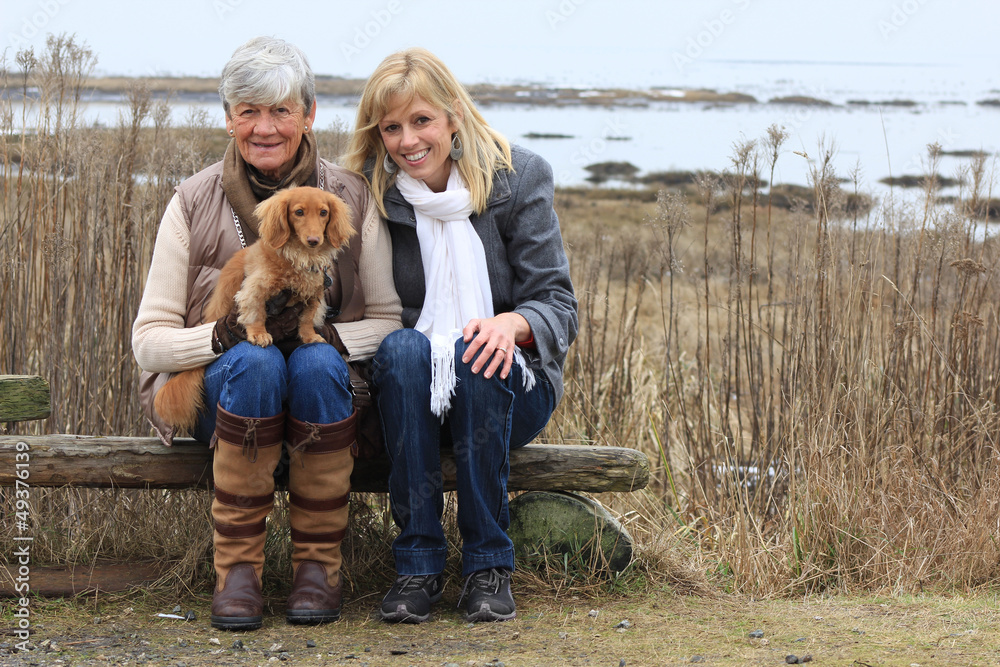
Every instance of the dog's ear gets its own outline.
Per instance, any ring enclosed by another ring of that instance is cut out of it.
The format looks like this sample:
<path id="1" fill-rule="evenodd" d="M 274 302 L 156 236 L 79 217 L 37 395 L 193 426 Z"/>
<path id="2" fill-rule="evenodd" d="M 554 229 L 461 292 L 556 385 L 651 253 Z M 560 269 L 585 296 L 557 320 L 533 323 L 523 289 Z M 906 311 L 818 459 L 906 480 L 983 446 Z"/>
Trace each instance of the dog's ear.
<path id="1" fill-rule="evenodd" d="M 255 213 L 259 221 L 259 232 L 260 238 L 276 249 L 281 247 L 290 239 L 290 229 L 287 208 L 291 190 L 283 190 L 274 194 L 269 198 L 257 205 Z"/>
<path id="2" fill-rule="evenodd" d="M 326 226 L 326 237 L 332 248 L 339 248 L 344 245 L 355 232 L 351 223 L 352 213 L 350 207 L 339 197 L 331 193 L 325 193 L 330 216 Z"/>

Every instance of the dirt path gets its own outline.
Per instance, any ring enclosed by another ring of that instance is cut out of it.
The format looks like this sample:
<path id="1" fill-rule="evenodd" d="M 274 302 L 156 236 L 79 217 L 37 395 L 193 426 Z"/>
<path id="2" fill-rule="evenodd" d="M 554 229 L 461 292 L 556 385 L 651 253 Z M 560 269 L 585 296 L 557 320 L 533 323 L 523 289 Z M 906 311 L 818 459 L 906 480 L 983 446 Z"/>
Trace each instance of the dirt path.
<path id="1" fill-rule="evenodd" d="M 223 633 L 210 628 L 208 598 L 182 600 L 182 611 L 194 610 L 196 621 L 156 618 L 155 613 L 172 613 L 173 604 L 142 593 L 113 600 L 86 598 L 75 601 L 32 601 L 32 634 L 27 651 L 14 650 L 18 640 L 9 629 L 0 646 L 0 664 L 13 666 L 126 664 L 195 667 L 205 665 L 414 665 L 505 666 L 538 665 L 782 665 L 788 656 L 810 657 L 818 665 L 996 665 L 1000 660 L 1000 607 L 995 594 L 972 597 L 914 597 L 885 599 L 846 597 L 792 601 L 759 601 L 681 597 L 664 594 L 616 600 L 519 597 L 519 619 L 503 624 L 467 624 L 454 607 L 456 600 L 447 594 L 429 623 L 418 626 L 384 624 L 372 617 L 376 596 L 349 601 L 340 622 L 322 627 L 286 626 L 277 600 L 266 614 L 264 628 L 254 633 Z M 3 612 L 7 628 L 15 627 L 9 606 Z"/>

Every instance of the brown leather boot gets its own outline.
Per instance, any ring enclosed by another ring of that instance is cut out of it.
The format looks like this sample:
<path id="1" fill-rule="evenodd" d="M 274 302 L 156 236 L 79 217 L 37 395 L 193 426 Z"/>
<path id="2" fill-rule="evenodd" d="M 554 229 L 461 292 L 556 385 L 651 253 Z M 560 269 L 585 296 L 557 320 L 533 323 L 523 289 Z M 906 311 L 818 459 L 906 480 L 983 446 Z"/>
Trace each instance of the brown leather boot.
<path id="1" fill-rule="evenodd" d="M 217 578 L 211 609 L 211 626 L 225 630 L 253 630 L 261 627 L 263 604 L 261 585 L 267 517 L 273 505 L 274 482 L 273 475 L 281 456 L 285 425 L 285 413 L 266 418 L 244 418 L 225 411 L 220 405 L 217 410 L 213 468 L 215 492 L 212 508 L 214 524 L 214 562 Z"/>
<path id="2" fill-rule="evenodd" d="M 289 442 L 289 488 L 291 535 L 293 546 L 292 560 L 294 573 L 292 590 L 288 599 L 286 616 L 289 623 L 312 624 L 337 620 L 340 616 L 342 587 L 340 545 L 346 533 L 348 517 L 348 500 L 356 439 L 356 414 L 334 424 L 316 425 L 288 417 L 287 438 Z"/>

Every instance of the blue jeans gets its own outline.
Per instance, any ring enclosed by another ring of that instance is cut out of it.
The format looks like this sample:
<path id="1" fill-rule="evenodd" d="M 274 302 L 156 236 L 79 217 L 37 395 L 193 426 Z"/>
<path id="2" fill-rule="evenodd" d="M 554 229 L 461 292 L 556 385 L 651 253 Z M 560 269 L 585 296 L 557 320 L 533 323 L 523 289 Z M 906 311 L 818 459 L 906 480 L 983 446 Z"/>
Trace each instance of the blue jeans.
<path id="1" fill-rule="evenodd" d="M 536 384 L 530 392 L 524 391 L 520 368 L 515 364 L 505 381 L 496 374 L 489 379 L 471 372 L 471 365 L 460 361 L 467 346 L 460 338 L 456 343 L 455 357 L 457 384 L 451 407 L 444 422 L 430 411 L 430 343 L 425 335 L 413 329 L 401 329 L 387 336 L 373 359 L 373 380 L 391 467 L 389 478 L 390 504 L 395 521 L 401 532 L 392 545 L 398 575 L 432 575 L 444 571 L 448 545 L 440 522 L 444 507 L 440 450 L 442 443 L 450 441 L 454 450 L 458 524 L 463 541 L 462 556 L 463 577 L 486 568 L 514 569 L 514 546 L 506 533 L 509 523 L 507 492 L 510 450 L 525 445 L 541 431 L 554 410 L 554 392 L 542 374 L 536 372 Z"/>
<path id="2" fill-rule="evenodd" d="M 233 347 L 206 367 L 204 386 L 207 412 L 201 416 L 193 436 L 208 443 L 215 430 L 217 404 L 230 413 L 243 417 L 262 418 L 277 415 L 287 406 L 290 415 L 302 421 L 318 424 L 336 423 L 350 416 L 353 409 L 347 364 L 333 346 L 323 343 L 302 345 L 294 350 L 287 360 L 276 346 L 260 347 L 245 341 Z"/>

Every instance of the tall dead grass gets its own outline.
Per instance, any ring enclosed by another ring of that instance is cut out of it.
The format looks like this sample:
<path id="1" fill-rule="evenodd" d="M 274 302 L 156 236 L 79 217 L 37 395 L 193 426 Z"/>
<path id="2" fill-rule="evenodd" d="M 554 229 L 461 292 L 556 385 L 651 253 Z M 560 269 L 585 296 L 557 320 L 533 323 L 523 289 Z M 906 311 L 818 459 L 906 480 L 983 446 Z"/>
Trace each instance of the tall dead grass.
<path id="1" fill-rule="evenodd" d="M 644 492 L 603 497 L 635 535 L 640 556 L 631 575 L 686 591 L 727 590 L 764 596 L 859 588 L 902 592 L 925 586 L 963 589 L 998 581 L 1000 486 L 996 437 L 1000 394 L 997 244 L 985 222 L 994 166 L 980 155 L 967 166 L 957 204 L 941 205 L 933 178 L 919 204 L 889 200 L 864 217 L 851 208 L 832 168 L 833 148 L 822 145 L 812 174 L 816 204 L 789 214 L 760 204 L 754 185 L 785 157 L 782 129 L 773 127 L 760 141 L 736 144 L 725 177 L 701 176 L 695 199 L 662 191 L 654 204 L 640 200 L 608 202 L 561 193 L 557 201 L 581 306 L 581 332 L 567 363 L 567 395 L 543 437 L 550 441 L 627 445 L 645 450 L 653 461 L 653 483 Z M 86 127 L 81 120 L 81 95 L 96 57 L 73 38 L 52 37 L 43 53 L 19 52 L 5 72 L 0 100 L 0 304 L 0 370 L 44 375 L 52 386 L 53 417 L 18 429 L 86 434 L 146 434 L 134 391 L 138 373 L 130 351 L 130 328 L 141 294 L 159 218 L 177 183 L 220 157 L 220 131 L 196 115 L 177 127 L 170 122 L 168 101 L 154 99 L 137 81 L 115 128 Z M 175 561 L 174 581 L 185 585 L 210 571 L 206 492 L 38 490 L 32 495 L 38 563 L 144 558 Z M 383 496 L 355 498 L 346 561 L 357 591 L 390 577 L 392 525 Z M 279 502 L 268 543 L 270 567 L 287 570 L 287 528 Z M 332 156 L 344 134 L 335 127 L 319 141 Z M 932 149 L 927 172 L 937 173 Z"/>
<path id="2" fill-rule="evenodd" d="M 921 202 L 888 202 L 864 219 L 845 209 L 846 196 L 831 166 L 835 148 L 822 145 L 811 173 L 817 206 L 813 212 L 779 213 L 757 204 L 755 191 L 746 187 L 778 160 L 785 135 L 775 126 L 759 141 L 734 145 L 732 170 L 723 183 L 708 176 L 699 182 L 701 204 L 691 209 L 675 196 L 662 192 L 644 230 L 579 239 L 566 221 L 581 304 L 581 334 L 568 365 L 569 392 L 559 411 L 556 430 L 601 442 L 639 446 L 655 460 L 653 492 L 662 502 L 646 532 L 664 531 L 682 539 L 672 546 L 688 550 L 713 580 L 730 590 L 762 595 L 858 588 L 906 592 L 928 586 L 965 588 L 998 581 L 998 410 L 1000 366 L 997 313 L 998 279 L 996 229 L 986 226 L 982 202 L 988 199 L 993 169 L 982 156 L 967 167 L 966 188 L 955 205 L 940 204 L 934 179 L 929 178 Z M 928 173 L 935 174 L 937 146 L 929 146 Z M 653 316 L 638 317 L 647 301 L 656 303 Z M 631 501 L 619 498 L 620 511 L 627 513 Z"/>

